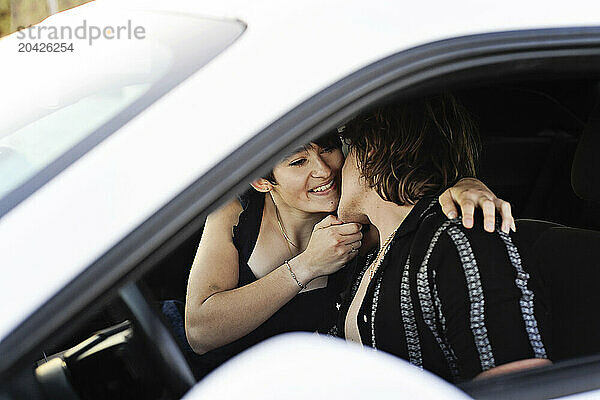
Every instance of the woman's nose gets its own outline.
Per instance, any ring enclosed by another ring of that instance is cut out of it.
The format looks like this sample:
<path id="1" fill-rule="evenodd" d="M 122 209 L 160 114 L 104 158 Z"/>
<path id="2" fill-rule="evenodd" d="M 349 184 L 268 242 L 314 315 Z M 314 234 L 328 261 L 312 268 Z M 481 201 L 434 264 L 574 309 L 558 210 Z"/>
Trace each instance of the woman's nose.
<path id="1" fill-rule="evenodd" d="M 324 178 L 328 178 L 331 174 L 331 169 L 330 167 L 324 159 L 319 155 L 317 155 L 314 160 L 312 173 L 313 177 Z"/>

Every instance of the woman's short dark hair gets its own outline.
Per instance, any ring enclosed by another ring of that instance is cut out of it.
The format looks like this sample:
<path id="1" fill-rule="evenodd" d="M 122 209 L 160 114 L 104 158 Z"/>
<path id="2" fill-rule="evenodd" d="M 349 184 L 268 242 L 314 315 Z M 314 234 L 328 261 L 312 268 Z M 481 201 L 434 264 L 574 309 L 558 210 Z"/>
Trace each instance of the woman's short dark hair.
<path id="1" fill-rule="evenodd" d="M 383 199 L 401 205 L 414 204 L 423 196 L 437 192 L 463 177 L 474 177 L 476 173 L 476 164 L 480 149 L 480 145 L 475 125 L 466 109 L 449 93 L 412 101 L 385 106 L 360 115 L 345 124 L 342 137 L 356 154 L 360 172 L 370 187 L 375 189 Z"/>
<path id="2" fill-rule="evenodd" d="M 342 149 L 342 142 L 338 132 L 336 131 L 324 135 L 311 142 L 317 145 L 322 148 L 333 148 Z M 277 184 L 277 183 L 273 174 L 273 170 L 272 170 L 262 178 L 269 180 L 273 184 Z M 297 149 L 290 153 L 290 155 L 306 150 L 311 145 L 309 144 Z"/>

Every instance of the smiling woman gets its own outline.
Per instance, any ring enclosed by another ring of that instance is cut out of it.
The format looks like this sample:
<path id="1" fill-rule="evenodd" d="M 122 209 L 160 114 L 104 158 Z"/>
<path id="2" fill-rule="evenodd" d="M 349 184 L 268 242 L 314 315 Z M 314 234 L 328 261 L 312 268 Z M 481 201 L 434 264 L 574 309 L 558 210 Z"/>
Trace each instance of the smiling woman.
<path id="1" fill-rule="evenodd" d="M 278 165 L 266 176 L 266 180 L 259 180 L 252 185 L 255 189 L 262 192 L 269 192 L 275 201 L 279 203 L 300 206 L 297 202 L 306 202 L 303 208 L 320 212 L 326 211 L 335 212 L 339 199 L 340 176 L 338 172 L 343 164 L 343 156 L 341 150 L 341 142 L 337 134 L 330 134 L 314 142 L 295 151 Z M 296 173 L 297 169 L 307 168 L 310 163 L 315 164 L 312 174 L 313 180 L 308 182 Z M 287 184 L 282 186 L 277 184 L 276 176 Z M 279 190 L 275 191 L 271 190 L 276 186 Z"/>
<path id="2" fill-rule="evenodd" d="M 306 146 L 279 163 L 267 177 L 254 181 L 251 189 L 235 200 L 208 217 L 189 280 L 186 307 L 186 329 L 189 342 L 197 353 L 207 353 L 201 358 L 206 372 L 240 351 L 266 338 L 282 332 L 303 330 L 326 332 L 333 324 L 336 297 L 340 290 L 340 281 L 335 277 L 327 279 L 357 254 L 362 236 L 359 224 L 343 224 L 330 214 L 336 210 L 339 197 L 339 174 L 343 161 L 339 138 L 330 138 L 329 143 L 321 141 Z"/>

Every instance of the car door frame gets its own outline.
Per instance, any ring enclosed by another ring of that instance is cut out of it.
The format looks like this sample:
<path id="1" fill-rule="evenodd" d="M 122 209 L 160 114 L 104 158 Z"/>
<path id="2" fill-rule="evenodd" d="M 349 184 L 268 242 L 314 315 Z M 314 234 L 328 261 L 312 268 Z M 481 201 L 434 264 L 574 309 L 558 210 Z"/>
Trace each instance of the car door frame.
<path id="1" fill-rule="evenodd" d="M 260 175 L 290 150 L 338 126 L 364 108 L 393 96 L 409 97 L 500 75 L 516 75 L 542 70 L 546 73 L 574 73 L 589 72 L 592 66 L 600 66 L 600 27 L 576 27 L 500 32 L 467 36 L 438 41 L 397 53 L 364 67 L 313 96 L 274 122 L 201 177 L 97 260 L 7 336 L 0 344 L 0 386 L 8 385 L 17 372 L 29 367 L 41 352 L 44 344 L 57 343 L 65 338 L 85 320 L 86 312 L 94 310 L 116 295 L 120 287 L 138 280 L 201 227 L 207 214 L 244 189 L 250 180 Z M 560 395 L 600 388 L 600 379 L 595 379 L 598 384 L 586 384 L 580 373 L 573 370 L 572 379 L 579 379 L 581 384 L 569 386 L 569 390 L 554 392 Z M 600 368 L 594 368 L 595 374 L 600 378 Z M 591 365 L 600 366 L 600 358 Z"/>

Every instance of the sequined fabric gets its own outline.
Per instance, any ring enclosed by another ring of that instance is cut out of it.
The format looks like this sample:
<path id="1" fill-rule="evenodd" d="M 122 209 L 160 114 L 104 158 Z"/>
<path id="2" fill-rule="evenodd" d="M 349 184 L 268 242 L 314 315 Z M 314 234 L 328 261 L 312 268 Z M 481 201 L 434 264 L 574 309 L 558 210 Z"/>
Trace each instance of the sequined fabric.
<path id="1" fill-rule="evenodd" d="M 520 304 L 523 318 L 530 343 L 534 352 L 535 358 L 548 358 L 538 327 L 538 323 L 535 317 L 534 310 L 534 293 L 529 289 L 527 284 L 530 277 L 523 269 L 520 255 L 516 247 L 512 242 L 510 236 L 499 229 L 496 230 L 505 244 L 510 261 L 517 273 L 515 281 L 516 286 L 521 290 L 522 296 L 520 300 Z"/>
<path id="2" fill-rule="evenodd" d="M 409 358 L 410 363 L 422 369 L 422 357 L 420 341 L 414 311 L 412 304 L 409 278 L 410 260 L 410 256 L 409 256 L 403 270 L 402 280 L 400 290 L 400 304 L 402 317 L 406 339 Z"/>
<path id="3" fill-rule="evenodd" d="M 422 262 L 417 275 L 417 288 L 422 316 L 425 323 L 433 335 L 437 343 L 445 358 L 451 373 L 455 381 L 460 380 L 456 357 L 454 354 L 443 333 L 438 330 L 434 306 L 434 302 L 429 285 L 428 277 L 429 261 L 435 247 L 440 237 L 448 228 L 452 223 L 452 221 L 447 221 L 440 226 L 433 236 Z"/>

